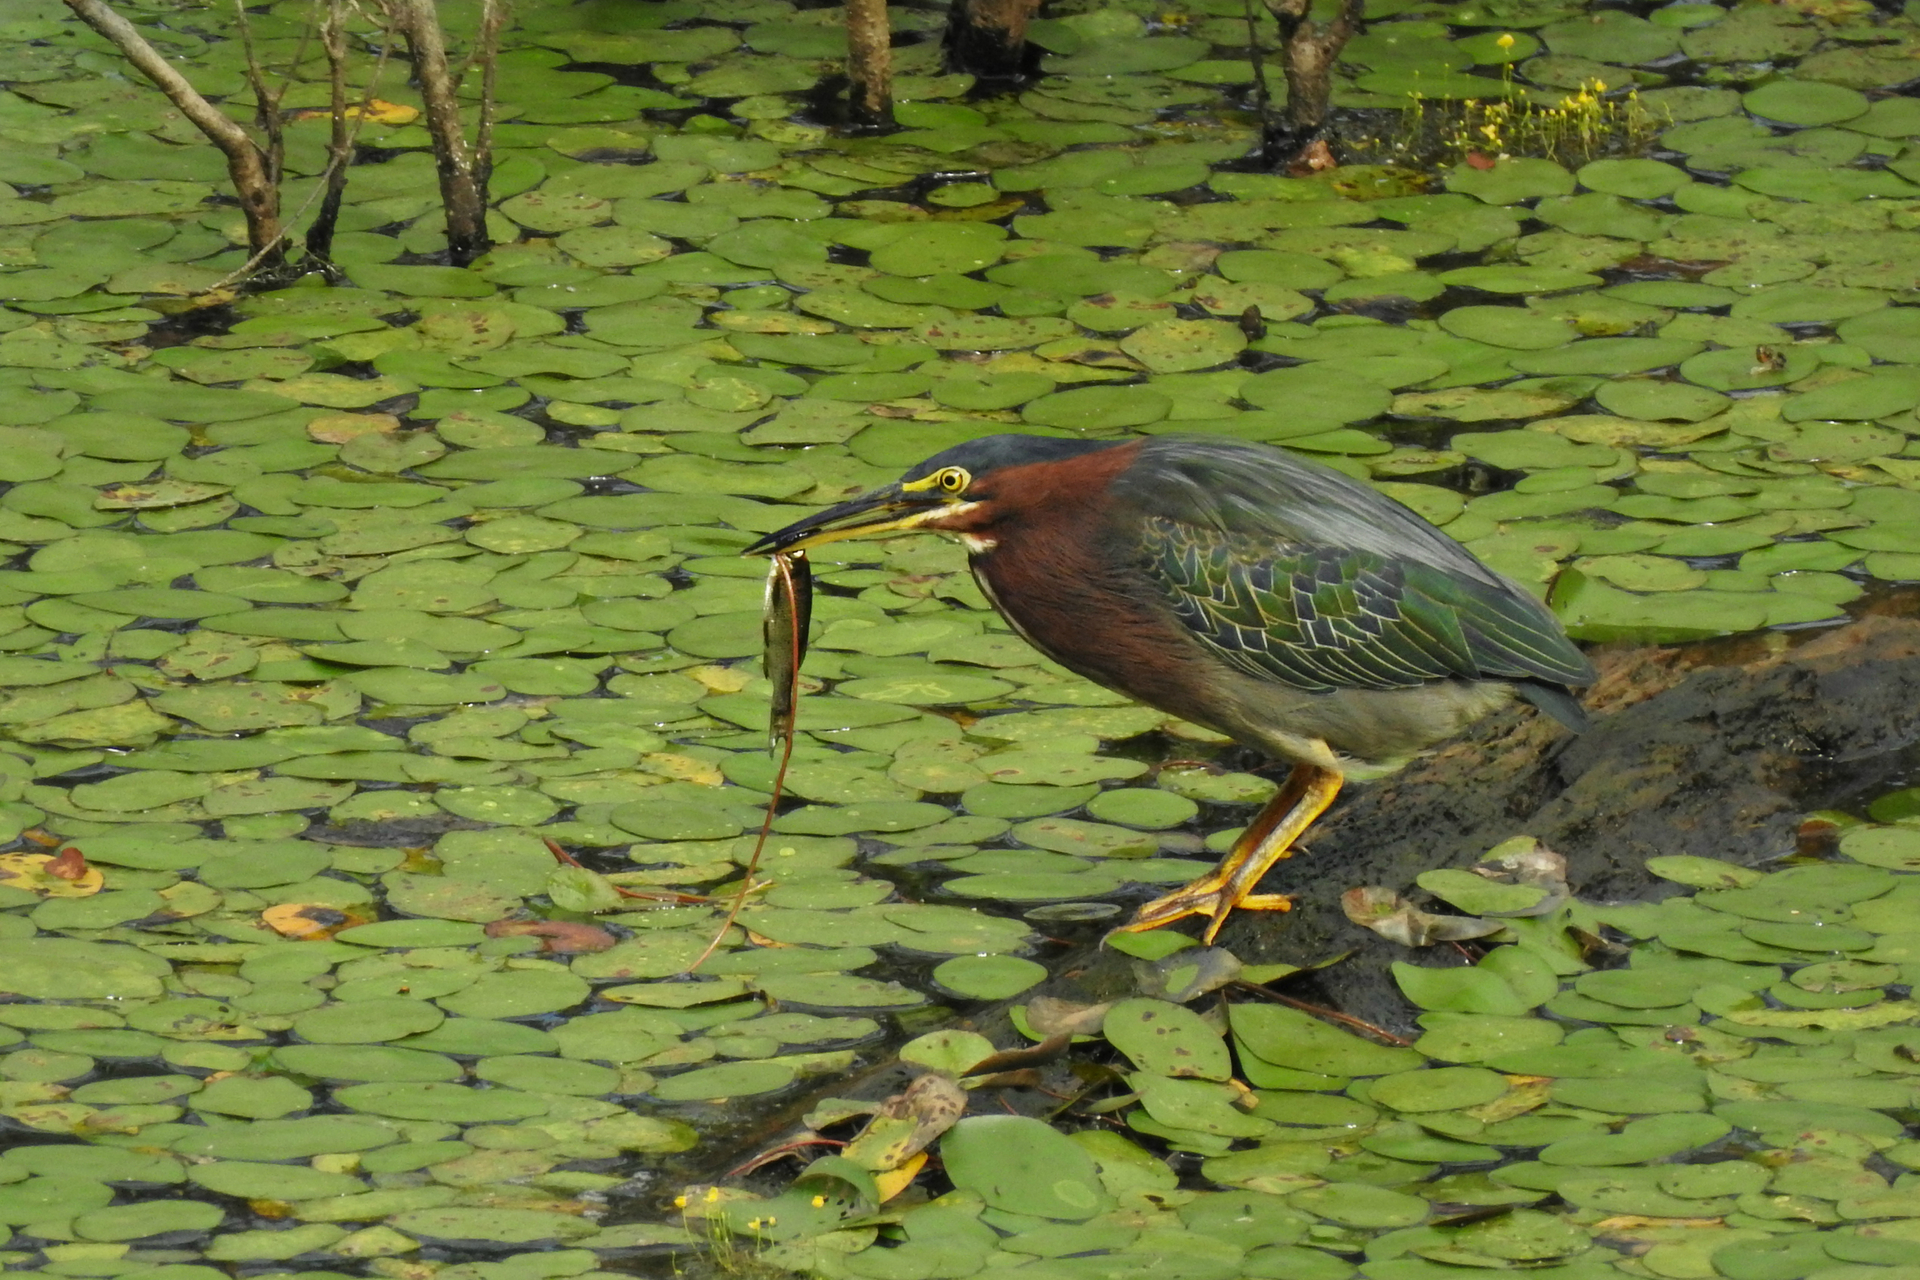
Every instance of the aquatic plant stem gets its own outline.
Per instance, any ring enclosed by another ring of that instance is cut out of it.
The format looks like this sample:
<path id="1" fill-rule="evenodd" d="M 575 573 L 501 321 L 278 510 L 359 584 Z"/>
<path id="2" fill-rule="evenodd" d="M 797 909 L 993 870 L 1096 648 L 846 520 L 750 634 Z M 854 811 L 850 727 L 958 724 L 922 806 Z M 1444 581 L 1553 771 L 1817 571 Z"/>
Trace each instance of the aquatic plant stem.
<path id="1" fill-rule="evenodd" d="M 1380 1042 L 1395 1047 L 1408 1047 L 1413 1042 L 1386 1029 L 1352 1016 L 1318 1005 L 1281 994 L 1268 986 L 1242 981 L 1236 981 L 1230 984 L 1233 988 L 1256 994 L 1262 998 L 1285 1005 L 1327 1021 L 1348 1027 Z"/>
<path id="2" fill-rule="evenodd" d="M 243 45 L 246 75 L 254 96 L 255 125 L 266 140 L 264 151 L 268 179 L 277 189 L 283 178 L 285 142 L 280 107 L 288 81 L 284 83 L 280 92 L 276 94 L 267 85 L 265 72 L 256 53 L 245 0 L 236 0 L 235 7 L 236 26 Z M 296 52 L 294 65 L 298 65 L 301 56 Z M 306 43 L 303 35 L 301 48 Z"/>

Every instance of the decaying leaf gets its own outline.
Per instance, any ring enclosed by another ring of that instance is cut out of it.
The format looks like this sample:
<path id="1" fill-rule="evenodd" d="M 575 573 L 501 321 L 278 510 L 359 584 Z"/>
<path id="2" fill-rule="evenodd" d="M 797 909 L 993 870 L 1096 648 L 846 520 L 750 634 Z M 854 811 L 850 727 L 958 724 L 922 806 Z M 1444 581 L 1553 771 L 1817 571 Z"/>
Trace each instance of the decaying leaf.
<path id="1" fill-rule="evenodd" d="M 345 929 L 370 922 L 372 918 L 336 908 L 317 904 L 281 904 L 262 911 L 262 920 L 282 936 L 303 941 L 319 941 L 328 939 Z"/>
<path id="2" fill-rule="evenodd" d="M 1132 967 L 1141 994 L 1160 998 L 1176 1003 L 1186 1003 L 1238 980 L 1243 972 L 1242 962 L 1230 952 L 1216 946 L 1185 949 L 1152 962 L 1136 961 Z"/>
<path id="3" fill-rule="evenodd" d="M 615 937 L 605 930 L 583 922 L 529 919 L 492 921 L 484 927 L 488 937 L 529 936 L 540 938 L 544 952 L 573 954 L 604 951 L 616 945 Z"/>
<path id="4" fill-rule="evenodd" d="M 907 1089 L 883 1103 L 868 1126 L 844 1149 L 843 1156 L 878 1174 L 899 1169 L 920 1153 L 959 1119 L 966 1109 L 966 1091 L 951 1077 L 931 1072 L 918 1077 Z"/>
<path id="5" fill-rule="evenodd" d="M 84 880 L 90 869 L 78 847 L 69 846 L 64 848 L 51 860 L 45 866 L 46 873 L 59 879 L 76 883 Z"/>
<path id="6" fill-rule="evenodd" d="M 1342 907 L 1349 920 L 1404 946 L 1422 946 L 1488 936 L 1504 927 L 1501 923 L 1476 917 L 1444 916 L 1419 910 L 1393 890 L 1380 886 L 1362 886 L 1342 894 Z"/>
<path id="7" fill-rule="evenodd" d="M 1545 894 L 1538 903 L 1524 909 L 1491 913 L 1498 916 L 1531 917 L 1548 915 L 1565 903 L 1572 894 L 1566 879 L 1566 859 L 1531 836 L 1519 836 L 1496 846 L 1471 870 L 1489 879 L 1539 889 Z"/>
<path id="8" fill-rule="evenodd" d="M 343 114 L 348 120 L 363 119 L 373 123 L 388 125 L 405 125 L 418 118 L 420 111 L 416 108 L 375 98 L 370 100 L 363 106 L 355 104 L 345 107 Z M 321 109 L 311 109 L 295 112 L 293 118 L 298 121 L 330 119 L 330 111 Z"/>
<path id="9" fill-rule="evenodd" d="M 1041 996 L 1029 1002 L 1026 1009 L 1028 1025 L 1036 1032 L 1049 1036 L 1060 1033 L 1075 1035 L 1097 1035 L 1112 1002 L 1093 1004 L 1081 1004 L 1053 997 Z"/>
<path id="10" fill-rule="evenodd" d="M 308 423 L 306 430 L 310 439 L 321 443 L 342 444 L 357 437 L 369 434 L 395 434 L 401 429 L 400 419 L 395 415 L 387 413 L 344 413 L 323 414 Z"/>
<path id="11" fill-rule="evenodd" d="M 76 864 L 63 853 L 59 855 L 37 854 L 0 854 L 0 885 L 50 897 L 84 897 L 100 892 L 105 879 L 99 870 L 86 867 L 83 860 L 79 863 L 80 874 L 76 877 L 71 874 Z"/>
<path id="12" fill-rule="evenodd" d="M 1063 1058 L 1072 1042 L 1072 1034 L 1059 1030 L 1040 1043 L 1027 1047 L 994 1053 L 972 1064 L 969 1070 L 983 1075 L 1005 1073 L 1033 1068 Z M 989 1085 L 985 1079 L 972 1082 L 977 1087 Z"/>
<path id="13" fill-rule="evenodd" d="M 886 1203 L 906 1189 L 926 1164 L 928 1159 L 926 1152 L 922 1151 L 913 1156 L 898 1168 L 876 1174 L 875 1181 L 881 1203 Z"/>

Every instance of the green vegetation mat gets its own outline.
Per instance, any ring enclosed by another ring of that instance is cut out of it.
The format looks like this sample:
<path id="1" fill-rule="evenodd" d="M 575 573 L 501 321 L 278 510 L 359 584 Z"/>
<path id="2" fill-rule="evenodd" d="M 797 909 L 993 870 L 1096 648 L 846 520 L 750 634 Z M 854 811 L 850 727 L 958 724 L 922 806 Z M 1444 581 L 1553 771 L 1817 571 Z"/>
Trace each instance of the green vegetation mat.
<path id="1" fill-rule="evenodd" d="M 808 112 L 844 47 L 836 12 L 771 0 L 614 0 L 523 6 L 500 58 L 492 252 L 469 269 L 445 267 L 432 161 L 399 67 L 386 67 L 334 241 L 345 284 L 233 291 L 245 233 L 217 155 L 57 2 L 14 0 L 0 16 L 0 828 L 0 1217 L 0 1268 L 77 1277 L 201 1280 L 267 1274 L 516 1280 L 712 1265 L 908 1280 L 1012 1270 L 1077 1279 L 1440 1280 L 1493 1269 L 1682 1280 L 1913 1280 L 1916 1229 L 1915 797 L 1887 796 L 1830 860 L 1758 872 L 1671 855 L 1657 867 L 1695 896 L 1504 917 L 1477 962 L 1399 967 L 1425 1034 L 1395 1046 L 1212 983 L 1237 962 L 1142 941 L 1143 992 L 1077 1027 L 1084 1094 L 1059 1123 L 979 1114 L 928 1140 L 944 1164 L 898 1202 L 954 1186 L 936 1205 L 880 1207 L 883 1133 L 767 1200 L 683 1183 L 682 1171 L 902 1045 L 930 1079 L 958 1077 L 990 1051 L 940 1027 L 1040 986 L 1043 934 L 1096 927 L 1223 848 L 1272 783 L 1219 765 L 1222 743 L 1044 662 L 988 609 L 953 546 L 908 538 L 823 557 L 795 763 L 756 894 L 693 977 L 741 877 L 770 787 L 755 537 L 986 432 L 1219 434 L 1282 444 L 1376 484 L 1548 599 L 1580 639 L 1664 642 L 1840 621 L 1863 593 L 1920 578 L 1920 171 L 1915 18 L 1851 0 L 1593 10 L 1560 1 L 1372 4 L 1335 91 L 1358 163 L 1303 178 L 1244 172 L 1252 65 L 1240 0 L 1058 5 L 1033 27 L 1045 74 L 998 98 L 939 68 L 940 10 L 895 6 L 900 133 L 841 138 Z M 305 3 L 250 8 L 251 45 L 288 87 L 287 211 L 302 229 L 324 165 L 326 83 Z M 203 91 L 250 119 L 244 48 L 226 8 L 150 4 L 127 12 Z M 1420 888 L 1473 914 L 1539 908 L 1513 887 L 1439 872 Z M 459 37 L 477 6 L 444 3 Z"/>

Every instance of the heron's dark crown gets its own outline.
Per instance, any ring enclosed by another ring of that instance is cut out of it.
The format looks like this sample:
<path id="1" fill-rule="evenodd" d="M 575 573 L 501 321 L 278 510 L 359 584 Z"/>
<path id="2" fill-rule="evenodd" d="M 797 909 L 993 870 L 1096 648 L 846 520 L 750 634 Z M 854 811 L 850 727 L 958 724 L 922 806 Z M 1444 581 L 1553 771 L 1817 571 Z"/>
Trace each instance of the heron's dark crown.
<path id="1" fill-rule="evenodd" d="M 1108 440 L 1086 440 L 1018 434 L 997 434 L 977 438 L 954 446 L 914 466 L 901 478 L 905 483 L 919 480 L 949 466 L 963 467 L 976 478 L 990 474 L 997 469 L 1043 463 L 1054 463 L 1132 443 L 1130 439 Z"/>

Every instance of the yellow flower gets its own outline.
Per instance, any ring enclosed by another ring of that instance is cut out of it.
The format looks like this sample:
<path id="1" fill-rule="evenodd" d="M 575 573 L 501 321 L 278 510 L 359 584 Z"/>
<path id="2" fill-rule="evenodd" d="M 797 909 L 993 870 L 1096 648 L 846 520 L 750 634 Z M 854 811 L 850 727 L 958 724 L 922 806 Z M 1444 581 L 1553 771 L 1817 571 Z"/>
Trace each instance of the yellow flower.
<path id="1" fill-rule="evenodd" d="M 1512 48 L 1516 42 L 1515 37 L 1510 33 L 1503 33 L 1497 38 L 1495 42 L 1498 47 L 1503 50 Z"/>
<path id="2" fill-rule="evenodd" d="M 688 1203 L 688 1197 L 683 1194 L 675 1197 L 674 1204 L 676 1208 L 684 1209 Z"/>
<path id="3" fill-rule="evenodd" d="M 811 1201 L 811 1206 L 817 1209 L 825 1207 L 826 1199 L 823 1194 L 816 1194 Z"/>
<path id="4" fill-rule="evenodd" d="M 708 1188 L 705 1194 L 705 1201 L 710 1204 L 715 1203 L 720 1199 L 720 1191 L 717 1185 Z"/>

